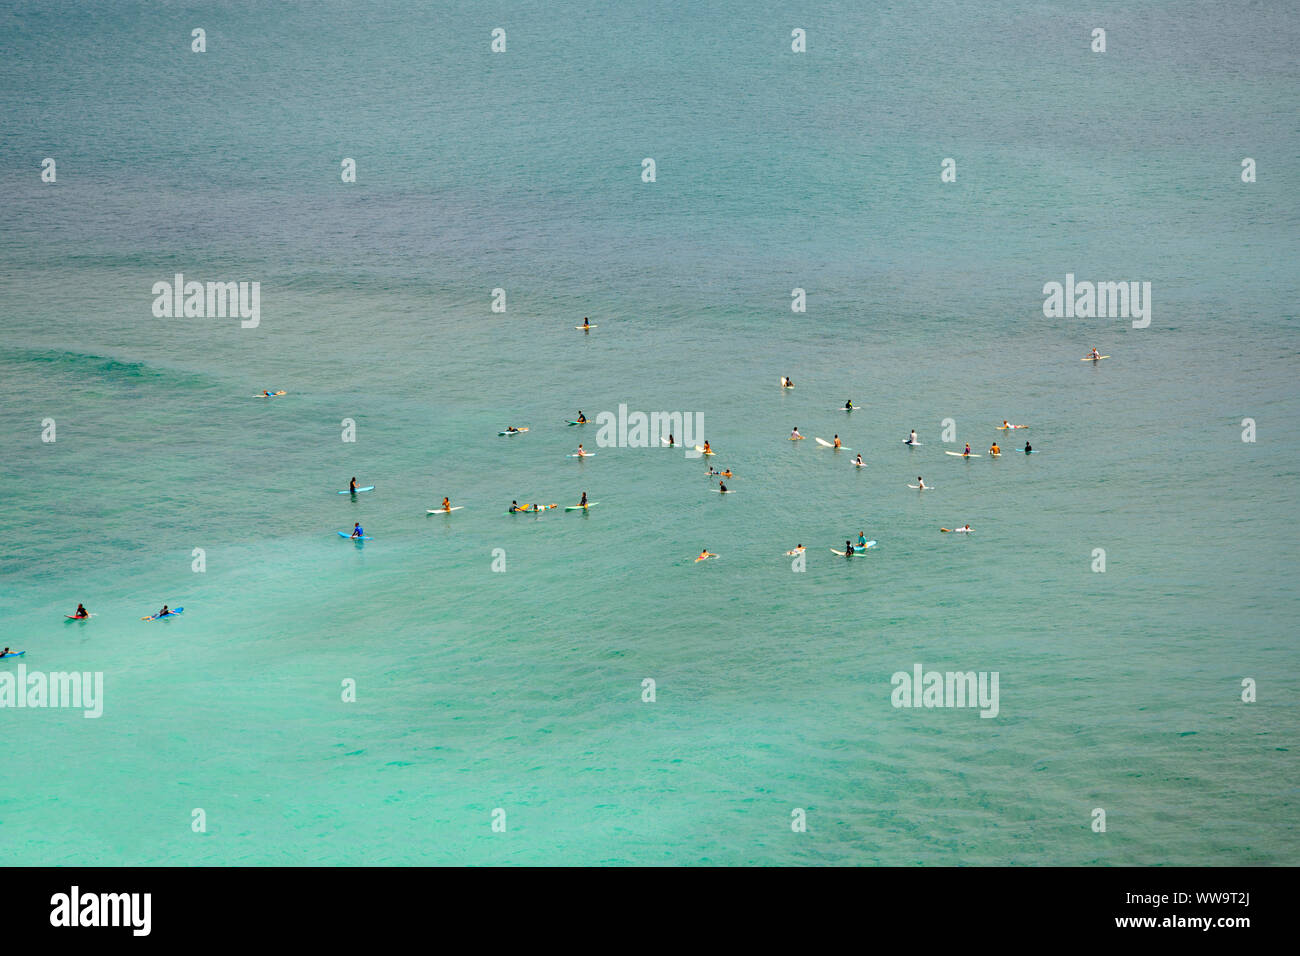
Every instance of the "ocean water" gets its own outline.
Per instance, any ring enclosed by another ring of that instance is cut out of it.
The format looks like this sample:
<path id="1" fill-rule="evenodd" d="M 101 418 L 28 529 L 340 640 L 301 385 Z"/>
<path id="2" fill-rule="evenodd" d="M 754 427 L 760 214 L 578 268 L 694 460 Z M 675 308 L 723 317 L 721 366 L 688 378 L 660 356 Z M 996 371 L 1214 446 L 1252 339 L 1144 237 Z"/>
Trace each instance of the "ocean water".
<path id="1" fill-rule="evenodd" d="M 416 3 L 35 4 L 0 9 L 0 517 L 0 638 L 29 670 L 103 672 L 103 717 L 62 709 L 0 709 L 0 859 L 9 864 L 1295 865 L 1298 861 L 1296 617 L 1297 222 L 1297 17 L 1274 4 L 952 3 L 479 4 L 467 10 Z M 659 448 L 602 447 L 586 462 L 565 457 L 597 434 L 563 422 L 619 408 L 699 412 L 735 495 L 712 494 L 704 460 Z M 152 287 L 181 271 L 189 279 L 261 282 L 260 326 L 225 318 L 154 318 Z M 923 668 L 1000 674 L 999 714 L 891 706 L 891 674 Z M 1066 277 L 1152 283 L 1152 320 L 1044 318 L 1043 284 Z M 964 442 L 985 452 L 1003 418 L 1027 423 L 1000 460 L 945 457 Z M 510 500 L 572 503 L 585 491 L 598 508 L 505 516 Z M 828 552 L 862 530 L 880 547 L 849 562 Z M 784 440 L 794 426 L 854 451 Z M 164 603 L 187 608 L 179 620 L 141 622 Z M 357 520 L 374 539 L 359 546 L 336 536 Z M 1107 53 L 1088 50 L 1093 27 L 1108 29 Z M 337 496 L 354 474 L 375 493 Z M 808 30 L 808 52 L 790 52 L 793 28 Z M 357 183 L 340 182 L 342 158 L 357 160 Z M 206 29 L 207 53 L 190 52 L 192 28 Z M 507 52 L 490 52 L 492 28 L 507 30 Z M 1242 158 L 1257 160 L 1258 182 L 1241 182 Z M 782 554 L 809 545 L 804 573 Z M 429 517 L 445 494 L 464 511 Z M 96 618 L 64 622 L 80 600 Z M 970 522 L 970 538 L 937 531 Z M 1095 344 L 1109 361 L 1078 361 Z"/>

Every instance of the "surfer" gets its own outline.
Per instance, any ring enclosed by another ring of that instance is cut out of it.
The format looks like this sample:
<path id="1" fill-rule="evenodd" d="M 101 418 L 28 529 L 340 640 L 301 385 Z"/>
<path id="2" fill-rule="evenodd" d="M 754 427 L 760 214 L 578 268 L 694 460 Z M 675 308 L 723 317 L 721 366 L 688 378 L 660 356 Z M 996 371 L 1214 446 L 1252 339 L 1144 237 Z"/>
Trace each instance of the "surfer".
<path id="1" fill-rule="evenodd" d="M 851 542 L 846 540 L 845 547 L 845 556 L 852 556 L 854 553 L 854 547 Z"/>
<path id="2" fill-rule="evenodd" d="M 1026 454 L 1030 453 L 1033 451 L 1032 447 L 1027 440 L 1024 450 Z"/>
<path id="3" fill-rule="evenodd" d="M 844 406 L 845 410 L 853 410 L 853 404 L 851 400 L 847 400 Z"/>
<path id="4" fill-rule="evenodd" d="M 712 454 L 711 447 L 708 441 L 706 441 L 703 446 L 703 454 Z"/>
<path id="5" fill-rule="evenodd" d="M 168 606 L 165 604 L 161 610 L 154 616 L 158 618 L 169 615 L 171 613 Z"/>
<path id="6" fill-rule="evenodd" d="M 913 445 L 918 444 L 917 438 L 917 434 L 914 429 L 911 430 L 909 440 L 908 438 L 907 443 Z"/>
<path id="7" fill-rule="evenodd" d="M 865 537 L 864 532 L 860 531 L 859 536 L 858 548 L 865 549 L 867 543 Z"/>
<path id="8" fill-rule="evenodd" d="M 587 329 L 591 328 L 588 317 L 584 317 L 583 322 L 582 329 Z"/>
<path id="9" fill-rule="evenodd" d="M 787 555 L 792 555 L 797 554 L 802 552 L 806 549 L 802 544 L 798 544 L 795 549 L 787 552 Z"/>
<path id="10" fill-rule="evenodd" d="M 581 501 L 580 499 L 579 506 L 586 507 L 588 503 L 587 493 L 584 491 L 581 496 Z"/>
<path id="11" fill-rule="evenodd" d="M 509 513 L 515 513 L 521 510 L 518 505 L 517 501 L 513 500 L 509 508 Z"/>
<path id="12" fill-rule="evenodd" d="M 855 465 L 863 465 L 866 464 L 862 461 L 860 452 L 858 453 L 855 460 Z"/>
<path id="13" fill-rule="evenodd" d="M 717 555 L 707 551 L 707 549 L 703 549 L 695 561 L 701 561 L 707 558 L 717 557 Z"/>
<path id="14" fill-rule="evenodd" d="M 798 432 L 797 426 L 793 428 L 790 440 L 801 440 L 805 437 Z"/>
<path id="15" fill-rule="evenodd" d="M 585 452 L 582 444 L 580 443 L 577 450 L 577 457 L 581 457 L 585 456 Z"/>
<path id="16" fill-rule="evenodd" d="M 443 498 L 442 503 L 442 507 L 444 511 L 450 512 L 451 508 L 448 496 Z"/>
<path id="17" fill-rule="evenodd" d="M 350 537 L 355 538 L 359 538 L 363 537 L 364 533 L 362 528 L 359 523 L 355 523 L 354 528 L 352 532 Z"/>
<path id="18" fill-rule="evenodd" d="M 990 446 L 989 453 L 992 456 L 998 456 L 1001 454 L 1001 450 L 996 441 Z"/>
<path id="19" fill-rule="evenodd" d="M 967 457 L 971 455 L 971 451 L 969 443 L 970 442 L 966 442 L 963 455 Z"/>
<path id="20" fill-rule="evenodd" d="M 576 421 L 580 424 L 585 424 L 587 420 L 581 410 L 579 410 Z"/>
<path id="21" fill-rule="evenodd" d="M 668 447 L 675 447 L 675 440 L 673 434 L 670 433 L 668 437 Z"/>
<path id="22" fill-rule="evenodd" d="M 87 618 L 90 616 L 88 611 L 85 609 L 83 604 L 79 603 L 74 618 Z"/>
<path id="23" fill-rule="evenodd" d="M 1095 346 L 1088 357 L 1088 358 L 1095 359 L 1100 359 L 1101 357 L 1098 350 Z"/>
<path id="24" fill-rule="evenodd" d="M 918 484 L 918 488 L 922 490 L 927 489 L 922 479 L 919 475 L 917 480 Z"/>
<path id="25" fill-rule="evenodd" d="M 782 386 L 789 388 L 795 387 L 793 381 L 787 377 L 783 376 L 782 379 Z"/>
<path id="26" fill-rule="evenodd" d="M 350 480 L 349 489 L 350 493 L 355 494 L 357 491 L 357 480 L 354 475 Z"/>
<path id="27" fill-rule="evenodd" d="M 838 450 L 842 444 L 840 439 L 838 435 L 836 434 L 833 439 L 833 447 Z"/>
<path id="28" fill-rule="evenodd" d="M 720 481 L 719 484 L 719 489 L 721 493 L 727 493 L 728 491 L 727 487 L 726 487 L 725 483 Z"/>
<path id="29" fill-rule="evenodd" d="M 729 469 L 716 473 L 725 478 L 730 478 L 734 477 L 733 473 Z"/>

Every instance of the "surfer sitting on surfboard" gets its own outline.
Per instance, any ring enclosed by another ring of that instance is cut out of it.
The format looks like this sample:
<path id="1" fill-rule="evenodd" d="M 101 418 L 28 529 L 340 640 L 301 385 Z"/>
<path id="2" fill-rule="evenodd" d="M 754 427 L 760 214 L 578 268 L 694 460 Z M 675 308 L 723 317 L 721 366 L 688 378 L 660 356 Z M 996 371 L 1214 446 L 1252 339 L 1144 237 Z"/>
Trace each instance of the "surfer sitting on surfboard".
<path id="1" fill-rule="evenodd" d="M 969 456 L 971 454 L 971 450 L 968 442 L 965 443 L 964 454 L 965 456 Z"/>
<path id="2" fill-rule="evenodd" d="M 995 441 L 991 446 L 989 451 L 990 455 L 1000 455 L 1001 450 Z"/>
<path id="3" fill-rule="evenodd" d="M 717 555 L 707 551 L 707 549 L 703 549 L 695 561 L 701 561 L 707 558 L 712 558 L 717 557 Z"/>
<path id="4" fill-rule="evenodd" d="M 924 483 L 922 478 L 919 475 L 917 480 L 919 489 L 924 489 L 927 487 Z"/>
<path id="5" fill-rule="evenodd" d="M 910 435 L 908 442 L 910 444 L 917 444 L 917 435 L 915 430 L 911 430 Z"/>
<path id="6" fill-rule="evenodd" d="M 798 431 L 797 426 L 793 428 L 792 433 L 790 437 L 791 440 L 799 440 L 805 438 Z"/>
<path id="7" fill-rule="evenodd" d="M 837 434 L 833 437 L 833 447 L 837 449 L 841 447 L 842 443 Z"/>
<path id="8" fill-rule="evenodd" d="M 1100 359 L 1101 357 L 1098 350 L 1095 346 L 1088 357 L 1094 359 Z"/>
<path id="9" fill-rule="evenodd" d="M 851 400 L 847 400 L 844 406 L 846 410 L 852 410 L 853 404 Z"/>
<path id="10" fill-rule="evenodd" d="M 580 499 L 579 505 L 585 507 L 588 503 L 588 497 L 586 492 L 584 491 L 581 496 L 581 501 Z"/>
<path id="11" fill-rule="evenodd" d="M 858 453 L 855 460 L 855 464 L 861 465 L 866 464 L 861 460 L 861 455 L 862 454 Z"/>
<path id="12" fill-rule="evenodd" d="M 357 490 L 357 480 L 354 475 L 351 479 L 349 485 L 349 491 L 355 494 Z"/>
<path id="13" fill-rule="evenodd" d="M 451 508 L 448 497 L 444 497 L 442 502 L 442 506 L 445 511 L 450 512 Z"/>
<path id="14" fill-rule="evenodd" d="M 583 322 L 581 328 L 586 329 L 591 327 L 589 321 L 589 317 L 584 317 Z"/>
<path id="15" fill-rule="evenodd" d="M 845 546 L 845 555 L 850 556 L 854 554 L 854 548 L 851 542 L 846 541 Z"/>
<path id="16" fill-rule="evenodd" d="M 79 603 L 74 618 L 87 618 L 90 616 L 88 611 L 85 609 L 83 604 Z"/>
<path id="17" fill-rule="evenodd" d="M 1032 447 L 1027 440 L 1024 450 L 1025 453 L 1032 453 Z"/>
<path id="18" fill-rule="evenodd" d="M 703 454 L 711 454 L 711 447 L 708 441 L 706 441 L 703 446 Z"/>
<path id="19" fill-rule="evenodd" d="M 359 538 L 363 536 L 364 532 L 362 528 L 359 523 L 355 523 L 354 528 L 351 535 L 352 538 Z"/>
<path id="20" fill-rule="evenodd" d="M 674 436 L 670 433 L 668 437 L 668 447 L 675 447 L 675 441 Z"/>
<path id="21" fill-rule="evenodd" d="M 719 489 L 721 493 L 727 493 L 727 489 L 725 483 L 720 481 L 719 484 Z"/>
<path id="22" fill-rule="evenodd" d="M 579 424 L 583 424 L 587 421 L 582 411 L 580 409 L 576 419 Z"/>
<path id="23" fill-rule="evenodd" d="M 864 533 L 860 531 L 859 536 L 858 548 L 865 549 L 867 544 Z"/>

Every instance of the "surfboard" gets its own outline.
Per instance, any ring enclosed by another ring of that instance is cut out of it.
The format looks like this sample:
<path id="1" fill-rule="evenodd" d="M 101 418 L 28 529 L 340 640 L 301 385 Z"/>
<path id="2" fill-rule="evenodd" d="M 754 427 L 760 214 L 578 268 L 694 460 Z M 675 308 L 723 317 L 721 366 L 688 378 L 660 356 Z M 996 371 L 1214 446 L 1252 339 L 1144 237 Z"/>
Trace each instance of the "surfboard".
<path id="1" fill-rule="evenodd" d="M 596 453 L 589 453 L 585 452 L 581 454 L 575 453 L 567 455 L 567 457 L 572 458 L 581 458 L 594 457 Z"/>
<path id="2" fill-rule="evenodd" d="M 1097 357 L 1088 356 L 1080 360 L 1084 361 L 1098 361 L 1102 359 L 1106 359 L 1110 357 L 1109 355 L 1105 355 Z"/>
<path id="3" fill-rule="evenodd" d="M 285 390 L 280 390 L 267 395 L 259 394 L 252 397 L 263 398 L 278 397 L 286 394 Z"/>
<path id="4" fill-rule="evenodd" d="M 670 443 L 666 437 L 660 437 L 660 441 L 663 446 L 668 447 L 677 447 L 674 443 Z"/>
<path id="5" fill-rule="evenodd" d="M 589 502 L 585 505 L 579 505 L 565 506 L 565 511 L 585 510 L 595 505 L 599 504 L 599 502 Z"/>
<path id="6" fill-rule="evenodd" d="M 568 420 L 566 420 L 566 424 L 570 426 L 575 426 L 584 425 L 588 422 L 583 422 Z"/>
<path id="7" fill-rule="evenodd" d="M 859 467 L 859 468 L 868 466 L 866 462 L 860 462 L 855 460 L 853 463 L 855 467 Z"/>
<path id="8" fill-rule="evenodd" d="M 427 510 L 427 514 L 447 514 L 456 510 L 462 510 L 463 506 L 453 506 L 452 508 L 448 509 Z"/>
<path id="9" fill-rule="evenodd" d="M 795 386 L 785 384 L 785 379 L 783 376 L 781 379 L 781 388 L 791 389 Z"/>
<path id="10" fill-rule="evenodd" d="M 850 412 L 858 409 L 858 406 L 848 407 L 840 406 L 833 410 L 836 410 Z"/>
<path id="11" fill-rule="evenodd" d="M 864 553 L 866 549 L 859 549 L 855 548 L 855 551 L 851 554 L 831 548 L 833 549 L 829 549 L 831 552 L 841 556 L 857 556 Z"/>
<path id="12" fill-rule="evenodd" d="M 587 326 L 578 326 L 574 328 L 577 330 L 581 330 L 585 331 L 591 329 L 599 327 L 595 324 L 592 324 Z"/>
<path id="13" fill-rule="evenodd" d="M 350 494 L 363 492 L 367 492 L 375 490 L 375 485 L 357 488 L 355 493 L 348 490 L 339 491 L 338 494 Z"/>
<path id="14" fill-rule="evenodd" d="M 712 456 L 716 454 L 713 450 L 705 451 L 704 447 L 700 445 L 695 445 L 694 450 L 700 453 L 708 456 Z"/>
<path id="15" fill-rule="evenodd" d="M 918 441 L 914 442 L 909 440 L 901 440 L 905 445 L 916 446 L 922 445 L 923 443 Z"/>
<path id="16" fill-rule="evenodd" d="M 525 427 L 525 428 L 516 429 L 515 431 L 504 431 L 498 432 L 498 436 L 507 436 L 521 434 L 529 431 L 529 428 Z"/>
<path id="17" fill-rule="evenodd" d="M 793 435 L 789 436 L 789 440 L 793 441 L 804 440 L 807 436 L 797 435 L 797 436 Z"/>
<path id="18" fill-rule="evenodd" d="M 806 548 L 798 548 L 796 549 L 790 550 L 784 553 L 787 556 L 792 556 L 806 552 Z"/>
<path id="19" fill-rule="evenodd" d="M 951 456 L 969 458 L 978 457 L 982 457 L 982 455 L 977 453 L 968 453 L 961 452 L 945 451 L 944 453 Z"/>
<path id="20" fill-rule="evenodd" d="M 534 514 L 557 508 L 557 504 L 533 506 L 525 508 L 521 508 L 514 511 L 508 511 L 502 514 L 508 515 L 521 514 Z"/>
<path id="21" fill-rule="evenodd" d="M 92 613 L 84 617 L 78 617 L 75 615 L 65 615 L 66 620 L 81 621 L 87 620 L 96 615 Z"/>
<path id="22" fill-rule="evenodd" d="M 341 537 L 347 539 L 351 539 L 352 537 L 351 533 L 347 533 L 340 531 L 336 533 Z M 370 536 L 364 535 L 352 540 L 362 541 L 365 540 L 370 540 Z"/>
<path id="23" fill-rule="evenodd" d="M 168 614 L 159 616 L 150 616 L 144 617 L 140 620 L 147 621 L 153 621 L 168 618 L 182 614 L 184 609 L 183 607 L 176 607 L 178 608 L 171 609 Z"/>
<path id="24" fill-rule="evenodd" d="M 6 654 L 0 654 L 0 659 L 4 659 L 8 658 L 21 656 L 25 655 L 25 651 L 19 651 Z"/>
<path id="25" fill-rule="evenodd" d="M 921 486 L 908 484 L 907 487 L 914 489 L 921 490 L 931 490 L 936 486 L 925 486 L 923 489 Z"/>
<path id="26" fill-rule="evenodd" d="M 696 563 L 706 560 L 719 557 L 715 554 L 709 554 L 703 556 L 697 557 L 695 560 Z"/>
<path id="27" fill-rule="evenodd" d="M 974 533 L 974 529 L 971 529 L 968 531 L 962 528 L 954 529 L 940 528 L 941 532 L 950 533 L 960 533 L 967 534 Z"/>
<path id="28" fill-rule="evenodd" d="M 835 448 L 834 444 L 819 437 L 815 437 L 815 439 L 822 447 Z M 852 450 L 847 446 L 841 445 L 839 450 Z"/>

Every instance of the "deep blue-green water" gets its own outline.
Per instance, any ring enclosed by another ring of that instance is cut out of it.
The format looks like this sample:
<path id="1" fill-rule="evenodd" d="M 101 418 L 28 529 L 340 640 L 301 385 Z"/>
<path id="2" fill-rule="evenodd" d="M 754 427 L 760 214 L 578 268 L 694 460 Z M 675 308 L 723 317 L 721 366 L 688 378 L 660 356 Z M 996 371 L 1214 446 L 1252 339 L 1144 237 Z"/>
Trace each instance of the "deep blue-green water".
<path id="1" fill-rule="evenodd" d="M 0 637 L 29 671 L 104 673 L 104 712 L 0 708 L 0 859 L 9 864 L 1297 864 L 1297 458 L 1297 16 L 1281 5 L 1008 3 L 560 3 L 541 5 L 384 3 L 10 4 L 0 11 L 0 506 Z M 563 423 L 619 407 L 702 413 L 715 458 L 596 444 L 595 430 Z M 261 282 L 260 326 L 225 318 L 155 318 L 151 288 L 181 271 L 187 279 Z M 1000 711 L 893 708 L 891 674 L 924 668 L 1000 674 Z M 1152 283 L 1152 319 L 1044 317 L 1043 284 L 1077 278 Z M 587 512 L 505 516 L 510 500 L 571 504 L 584 492 L 601 504 Z M 1039 454 L 960 460 L 943 450 L 1021 448 L 1027 435 Z M 851 562 L 829 553 L 862 530 L 879 548 Z M 705 462 L 734 469 L 733 496 L 714 495 Z M 179 620 L 141 622 L 164 603 L 187 608 Z M 359 520 L 373 539 L 359 546 L 336 537 Z M 1107 28 L 1107 53 L 1088 49 L 1095 26 Z M 353 474 L 375 493 L 339 496 Z M 807 30 L 807 53 L 791 52 L 791 29 Z M 506 29 L 507 52 L 490 52 L 492 28 Z M 782 553 L 808 544 L 806 572 Z M 445 494 L 464 510 L 429 517 Z M 816 446 L 838 433 L 852 453 Z M 97 616 L 64 623 L 79 601 Z M 597 458 L 567 459 L 580 440 Z"/>

